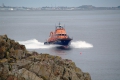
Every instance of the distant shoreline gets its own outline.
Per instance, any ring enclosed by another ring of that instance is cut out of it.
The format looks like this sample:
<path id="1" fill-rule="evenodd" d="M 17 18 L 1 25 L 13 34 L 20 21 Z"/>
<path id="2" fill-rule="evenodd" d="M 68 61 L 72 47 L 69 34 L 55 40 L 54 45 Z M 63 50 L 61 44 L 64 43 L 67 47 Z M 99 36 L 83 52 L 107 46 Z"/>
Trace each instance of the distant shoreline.
<path id="1" fill-rule="evenodd" d="M 0 10 L 1 11 L 102 11 L 102 10 Z M 104 11 L 115 10 L 120 10 L 120 9 L 111 9 L 107 10 L 103 10 Z"/>
<path id="2" fill-rule="evenodd" d="M 0 11 L 8 10 L 11 11 L 78 11 L 91 10 L 120 10 L 120 6 L 114 7 L 97 7 L 90 5 L 81 5 L 83 6 L 75 7 L 46 7 L 48 6 L 44 7 L 40 7 L 36 8 L 30 7 L 18 7 L 4 6 L 0 6 Z"/>

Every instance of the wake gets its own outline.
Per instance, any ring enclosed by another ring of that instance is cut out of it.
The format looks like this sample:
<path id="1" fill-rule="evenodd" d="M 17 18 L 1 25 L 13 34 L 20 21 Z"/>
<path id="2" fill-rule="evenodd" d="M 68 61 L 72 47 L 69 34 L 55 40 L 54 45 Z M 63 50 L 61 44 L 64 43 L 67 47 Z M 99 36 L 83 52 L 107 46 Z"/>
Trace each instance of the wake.
<path id="1" fill-rule="evenodd" d="M 18 41 L 19 43 L 25 45 L 27 49 L 47 49 L 57 46 L 55 45 L 44 45 L 44 42 L 39 42 L 39 41 L 35 39 L 31 39 L 31 40 L 22 41 Z M 91 48 L 93 47 L 93 45 L 84 41 L 72 41 L 71 43 L 71 47 L 76 48 L 84 48 L 82 49 Z"/>
<path id="2" fill-rule="evenodd" d="M 71 42 L 71 46 L 73 46 L 75 48 L 92 48 L 93 46 L 93 45 L 84 41 L 74 41 L 76 42 Z"/>

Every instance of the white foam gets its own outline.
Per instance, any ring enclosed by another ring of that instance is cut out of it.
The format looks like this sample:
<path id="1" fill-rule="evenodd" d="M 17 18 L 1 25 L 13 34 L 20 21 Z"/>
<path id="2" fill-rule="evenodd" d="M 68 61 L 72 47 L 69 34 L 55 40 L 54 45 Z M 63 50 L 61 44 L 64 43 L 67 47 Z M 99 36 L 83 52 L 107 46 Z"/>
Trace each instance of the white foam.
<path id="1" fill-rule="evenodd" d="M 54 47 L 54 45 L 44 45 L 44 42 L 39 42 L 39 41 L 35 39 L 31 39 L 31 40 L 22 41 L 18 41 L 19 43 L 25 45 L 27 49 L 48 49 Z M 71 42 L 71 46 L 74 48 L 92 48 L 93 46 L 93 45 L 84 41 L 74 41 L 76 42 Z M 56 46 L 56 45 L 55 44 L 55 46 Z"/>
<path id="2" fill-rule="evenodd" d="M 75 48 L 92 48 L 93 46 L 93 45 L 84 41 L 74 41 L 76 42 L 71 42 L 71 46 Z"/>
<path id="3" fill-rule="evenodd" d="M 30 39 L 32 40 L 22 41 L 18 41 L 19 43 L 25 45 L 27 49 L 41 49 L 50 48 L 51 46 L 44 45 L 44 43 L 43 42 L 39 42 L 39 41 L 35 39 Z"/>

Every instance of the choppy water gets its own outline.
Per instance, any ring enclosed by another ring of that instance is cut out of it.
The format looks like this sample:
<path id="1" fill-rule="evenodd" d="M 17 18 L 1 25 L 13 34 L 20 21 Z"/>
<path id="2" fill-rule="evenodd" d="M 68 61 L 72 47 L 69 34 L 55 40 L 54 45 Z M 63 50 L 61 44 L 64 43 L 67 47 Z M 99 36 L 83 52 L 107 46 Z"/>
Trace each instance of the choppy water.
<path id="1" fill-rule="evenodd" d="M 92 80 L 120 80 L 120 29 L 120 10 L 102 10 L 100 11 L 0 11 L 0 35 L 7 34 L 9 38 L 13 39 L 21 43 L 21 44 L 25 44 L 27 49 L 32 51 L 34 50 L 40 53 L 48 53 L 52 55 L 57 55 L 62 57 L 63 58 L 67 58 L 73 60 L 76 64 L 79 67 L 85 72 L 89 72 L 91 76 Z M 54 30 L 55 29 L 55 25 L 57 25 L 60 21 L 63 26 L 65 26 L 66 30 L 69 35 L 69 36 L 73 38 L 73 40 L 71 43 L 71 49 L 69 50 L 61 50 L 54 47 L 56 46 L 47 46 L 43 45 L 43 43 L 49 36 L 49 32 Z"/>

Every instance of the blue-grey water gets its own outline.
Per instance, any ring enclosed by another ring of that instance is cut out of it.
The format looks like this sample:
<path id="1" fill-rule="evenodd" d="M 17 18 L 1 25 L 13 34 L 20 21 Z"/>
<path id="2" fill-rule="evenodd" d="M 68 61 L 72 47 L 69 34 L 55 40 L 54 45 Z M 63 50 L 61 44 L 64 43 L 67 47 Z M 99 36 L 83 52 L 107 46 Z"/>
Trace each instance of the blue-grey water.
<path id="1" fill-rule="evenodd" d="M 89 72 L 91 76 L 92 80 L 120 80 L 120 10 L 98 10 L 94 11 L 0 11 L 0 35 L 7 34 L 9 38 L 13 39 L 21 43 L 21 44 L 25 44 L 28 50 L 32 51 L 36 51 L 40 53 L 48 53 L 52 55 L 55 55 L 60 56 L 63 58 L 71 59 L 75 64 L 85 72 Z M 56 30 L 55 29 L 55 25 L 58 25 L 59 21 L 64 26 L 69 36 L 73 38 L 73 40 L 71 43 L 72 49 L 70 50 L 59 50 L 51 46 L 44 46 L 43 43 L 49 36 L 50 31 Z"/>

